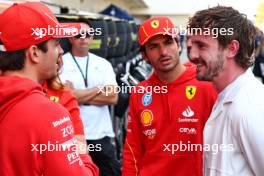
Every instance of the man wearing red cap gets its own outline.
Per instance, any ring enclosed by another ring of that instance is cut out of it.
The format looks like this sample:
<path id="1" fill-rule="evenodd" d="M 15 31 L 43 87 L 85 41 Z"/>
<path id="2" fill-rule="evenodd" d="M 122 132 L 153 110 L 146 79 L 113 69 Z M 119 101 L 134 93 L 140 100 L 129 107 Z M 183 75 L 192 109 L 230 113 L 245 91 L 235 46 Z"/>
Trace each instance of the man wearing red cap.
<path id="1" fill-rule="evenodd" d="M 196 81 L 196 70 L 194 65 L 181 63 L 179 57 L 180 46 L 175 34 L 175 29 L 173 24 L 169 18 L 165 17 L 154 17 L 142 23 L 139 29 L 139 41 L 143 58 L 151 63 L 154 68 L 154 72 L 149 79 L 138 84 L 132 92 L 130 99 L 130 108 L 127 133 L 123 156 L 123 176 L 136 176 L 134 175 L 147 176 L 160 175 L 165 176 L 202 176 L 202 133 L 205 122 L 209 116 L 217 94 L 210 83 Z M 145 92 L 139 91 L 142 87 L 145 88 Z M 164 90 L 165 87 L 167 91 L 157 91 Z"/>
<path id="2" fill-rule="evenodd" d="M 22 175 L 39 176 L 46 175 L 81 176 L 86 175 L 93 176 L 98 175 L 98 169 L 92 162 L 91 158 L 85 154 L 78 154 L 76 146 L 76 140 L 73 138 L 74 132 L 69 113 L 63 107 L 58 104 L 53 102 L 46 98 L 39 83 L 46 79 L 56 75 L 58 68 L 58 59 L 64 53 L 57 38 L 65 36 L 72 36 L 80 30 L 80 24 L 59 24 L 57 20 L 50 10 L 43 3 L 34 2 L 15 4 L 0 14 L 0 38 L 3 50 L 0 55 L 0 68 L 1 72 L 0 81 L 0 154 L 0 176 L 13 176 Z"/>

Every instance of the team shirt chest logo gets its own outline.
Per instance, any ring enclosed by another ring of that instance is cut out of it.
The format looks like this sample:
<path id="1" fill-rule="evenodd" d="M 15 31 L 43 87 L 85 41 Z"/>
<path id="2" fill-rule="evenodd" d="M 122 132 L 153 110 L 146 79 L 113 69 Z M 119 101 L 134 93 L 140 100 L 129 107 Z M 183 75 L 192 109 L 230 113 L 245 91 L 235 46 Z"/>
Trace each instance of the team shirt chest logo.
<path id="1" fill-rule="evenodd" d="M 152 100 L 152 96 L 151 93 L 145 93 L 142 98 L 142 102 L 143 106 L 149 106 L 147 105 L 151 104 Z"/>
<path id="2" fill-rule="evenodd" d="M 189 105 L 186 109 L 186 110 L 183 111 L 182 114 L 184 117 L 192 117 L 194 114 L 194 112 L 190 107 Z"/>
<path id="3" fill-rule="evenodd" d="M 198 122 L 199 119 L 194 117 L 195 114 L 194 109 L 193 111 L 189 105 L 185 110 L 181 113 L 182 117 L 178 118 L 178 122 L 183 123 L 187 123 Z"/>
<path id="4" fill-rule="evenodd" d="M 151 111 L 149 110 L 144 110 L 141 114 L 141 123 L 145 126 L 150 126 L 153 120 L 153 115 Z"/>
<path id="5" fill-rule="evenodd" d="M 144 131 L 143 132 L 146 137 L 151 140 L 155 138 L 156 134 L 156 130 L 154 127 L 153 129 L 149 129 Z"/>
<path id="6" fill-rule="evenodd" d="M 152 28 L 158 28 L 159 26 L 159 21 L 158 20 L 154 20 L 150 23 Z"/>
<path id="7" fill-rule="evenodd" d="M 144 131 L 143 129 L 143 133 L 149 140 L 153 140 L 155 137 L 157 132 L 155 128 L 151 127 L 153 119 L 153 114 L 151 110 L 145 109 L 147 110 L 142 111 L 140 118 L 141 116 L 141 123 L 146 127 L 147 127 Z"/>
<path id="8" fill-rule="evenodd" d="M 60 101 L 59 100 L 59 97 L 54 96 L 50 96 L 50 100 L 56 102 Z"/>
<path id="9" fill-rule="evenodd" d="M 186 96 L 190 101 L 194 96 L 195 96 L 197 88 L 195 87 L 197 86 L 187 86 L 185 90 Z"/>

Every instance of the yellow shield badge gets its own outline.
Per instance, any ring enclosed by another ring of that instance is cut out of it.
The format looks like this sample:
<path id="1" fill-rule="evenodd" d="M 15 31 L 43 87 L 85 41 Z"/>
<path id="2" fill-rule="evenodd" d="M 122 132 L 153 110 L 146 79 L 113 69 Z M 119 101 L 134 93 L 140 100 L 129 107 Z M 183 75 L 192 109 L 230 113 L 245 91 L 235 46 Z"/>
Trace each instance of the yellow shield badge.
<path id="1" fill-rule="evenodd" d="M 59 97 L 54 96 L 50 96 L 50 100 L 56 102 L 60 101 L 59 100 Z"/>
<path id="2" fill-rule="evenodd" d="M 158 20 L 154 20 L 150 23 L 152 28 L 158 28 L 159 26 L 159 21 Z"/>
<path id="3" fill-rule="evenodd" d="M 185 94 L 186 92 L 186 97 L 190 100 L 195 96 L 197 88 L 195 87 L 197 86 L 187 86 L 186 89 Z"/>

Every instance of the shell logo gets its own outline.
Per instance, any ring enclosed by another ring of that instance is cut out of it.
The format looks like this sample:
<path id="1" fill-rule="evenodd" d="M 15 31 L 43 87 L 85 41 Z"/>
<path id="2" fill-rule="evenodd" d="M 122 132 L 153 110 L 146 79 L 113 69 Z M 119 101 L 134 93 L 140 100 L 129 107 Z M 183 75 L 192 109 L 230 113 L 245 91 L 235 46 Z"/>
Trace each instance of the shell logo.
<path id="1" fill-rule="evenodd" d="M 151 111 L 149 110 L 144 110 L 141 114 L 141 121 L 144 126 L 148 126 L 151 125 L 151 124 L 153 120 L 153 115 Z"/>

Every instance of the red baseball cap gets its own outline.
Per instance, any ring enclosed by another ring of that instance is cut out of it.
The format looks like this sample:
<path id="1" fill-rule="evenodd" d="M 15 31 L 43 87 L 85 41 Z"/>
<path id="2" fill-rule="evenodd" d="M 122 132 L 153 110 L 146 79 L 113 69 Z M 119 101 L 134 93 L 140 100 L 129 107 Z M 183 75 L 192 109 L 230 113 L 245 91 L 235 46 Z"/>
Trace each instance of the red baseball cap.
<path id="1" fill-rule="evenodd" d="M 175 31 L 175 27 L 172 21 L 167 17 L 162 17 L 158 16 L 160 17 L 154 17 L 147 20 L 142 23 L 139 28 L 139 44 L 142 45 L 143 45 L 152 37 L 159 34 L 168 35 L 175 37 L 176 35 Z"/>
<path id="2" fill-rule="evenodd" d="M 0 15 L 0 39 L 6 51 L 14 51 L 27 48 L 31 46 L 31 45 L 35 45 L 50 39 L 53 38 L 71 37 L 78 34 L 81 28 L 80 23 L 59 23 L 55 16 L 47 6 L 42 3 L 38 2 L 27 2 L 25 3 L 13 4 L 12 6 L 3 11 Z"/>

